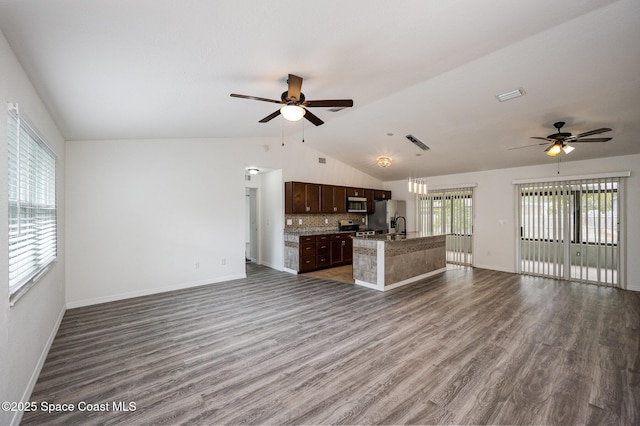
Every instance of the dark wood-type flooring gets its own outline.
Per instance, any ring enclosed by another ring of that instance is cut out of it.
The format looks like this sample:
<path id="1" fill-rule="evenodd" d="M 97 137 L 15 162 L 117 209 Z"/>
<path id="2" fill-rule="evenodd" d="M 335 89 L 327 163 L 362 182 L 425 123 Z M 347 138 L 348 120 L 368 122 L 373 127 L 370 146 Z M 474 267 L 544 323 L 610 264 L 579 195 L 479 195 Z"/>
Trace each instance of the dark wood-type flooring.
<path id="1" fill-rule="evenodd" d="M 25 413 L 22 424 L 279 424 L 640 424 L 640 293 L 472 268 L 452 270 L 386 293 L 313 277 L 292 275 L 249 264 L 247 279 L 69 310 L 65 315 L 33 393 L 31 402 L 107 404 L 108 412 L 75 411 L 49 414 L 38 411 Z M 113 411 L 113 403 L 135 403 L 136 411 Z"/>

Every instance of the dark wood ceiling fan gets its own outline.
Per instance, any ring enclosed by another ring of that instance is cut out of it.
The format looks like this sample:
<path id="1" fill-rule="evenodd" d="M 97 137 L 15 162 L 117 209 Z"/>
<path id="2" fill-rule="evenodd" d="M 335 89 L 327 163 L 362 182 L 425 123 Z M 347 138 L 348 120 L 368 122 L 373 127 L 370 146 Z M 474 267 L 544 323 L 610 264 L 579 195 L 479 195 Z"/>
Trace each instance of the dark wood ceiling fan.
<path id="1" fill-rule="evenodd" d="M 259 121 L 261 123 L 266 123 L 281 114 L 287 119 L 291 121 L 297 121 L 303 117 L 318 127 L 324 123 L 321 119 L 309 111 L 307 108 L 317 107 L 344 108 L 353 106 L 353 100 L 349 99 L 329 100 L 306 100 L 305 96 L 301 91 L 303 78 L 289 73 L 287 82 L 288 84 L 288 90 L 282 93 L 280 101 L 266 98 L 236 94 L 229 94 L 232 97 L 255 100 L 285 105 Z M 289 111 L 293 113 L 293 118 L 288 116 Z"/>
<path id="2" fill-rule="evenodd" d="M 601 128 L 585 132 L 577 135 L 573 135 L 568 132 L 562 132 L 561 129 L 566 123 L 562 121 L 558 122 L 554 123 L 554 127 L 557 129 L 557 133 L 552 134 L 545 137 L 530 137 L 533 139 L 543 140 L 546 142 L 537 144 L 520 147 L 510 148 L 511 150 L 535 146 L 538 146 L 550 144 L 550 146 L 543 151 L 550 156 L 555 156 L 562 152 L 568 154 L 574 149 L 569 143 L 582 143 L 605 142 L 612 140 L 612 137 L 598 138 L 584 138 L 586 137 L 611 131 L 611 128 Z"/>

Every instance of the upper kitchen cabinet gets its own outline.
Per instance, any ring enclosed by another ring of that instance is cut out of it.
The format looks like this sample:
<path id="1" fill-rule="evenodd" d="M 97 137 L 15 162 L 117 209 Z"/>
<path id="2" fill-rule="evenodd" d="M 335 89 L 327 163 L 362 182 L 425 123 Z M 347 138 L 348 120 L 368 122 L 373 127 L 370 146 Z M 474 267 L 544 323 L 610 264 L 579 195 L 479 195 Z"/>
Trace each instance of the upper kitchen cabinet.
<path id="1" fill-rule="evenodd" d="M 321 188 L 322 197 L 321 210 L 324 213 L 344 213 L 347 211 L 346 202 L 346 188 L 342 186 L 322 185 Z"/>
<path id="2" fill-rule="evenodd" d="M 366 191 L 362 188 L 347 187 L 347 197 L 359 197 L 364 198 L 364 191 Z"/>
<path id="3" fill-rule="evenodd" d="M 374 194 L 373 196 L 374 200 L 387 200 L 391 199 L 391 191 L 381 190 L 374 190 Z"/>
<path id="4" fill-rule="evenodd" d="M 371 189 L 364 189 L 364 196 L 367 200 L 367 214 L 371 214 L 374 213 L 375 209 L 375 201 L 374 194 L 375 190 Z"/>
<path id="5" fill-rule="evenodd" d="M 319 184 L 298 182 L 285 182 L 285 213 L 291 214 L 300 213 L 321 213 L 321 185 Z"/>

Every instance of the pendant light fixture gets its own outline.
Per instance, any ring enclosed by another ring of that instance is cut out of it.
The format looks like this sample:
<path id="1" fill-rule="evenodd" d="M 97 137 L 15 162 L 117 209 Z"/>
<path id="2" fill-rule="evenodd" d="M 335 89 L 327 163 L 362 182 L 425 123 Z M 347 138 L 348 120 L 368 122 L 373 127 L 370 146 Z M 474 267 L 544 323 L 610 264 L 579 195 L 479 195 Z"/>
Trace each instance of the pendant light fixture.
<path id="1" fill-rule="evenodd" d="M 408 180 L 408 191 L 411 193 L 420 194 L 418 195 L 423 195 L 427 194 L 428 189 L 427 188 L 427 183 L 425 180 L 409 177 Z"/>

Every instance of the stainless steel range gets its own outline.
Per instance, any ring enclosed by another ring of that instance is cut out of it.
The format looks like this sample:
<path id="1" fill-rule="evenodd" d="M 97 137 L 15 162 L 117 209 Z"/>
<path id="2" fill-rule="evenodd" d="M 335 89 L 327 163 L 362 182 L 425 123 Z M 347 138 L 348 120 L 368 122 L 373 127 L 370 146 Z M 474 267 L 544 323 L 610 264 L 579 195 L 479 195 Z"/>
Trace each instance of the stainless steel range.
<path id="1" fill-rule="evenodd" d="M 351 220 L 340 220 L 339 223 L 339 227 L 338 227 L 340 232 L 351 232 L 358 231 L 359 229 L 359 225 L 353 222 L 355 221 Z"/>

